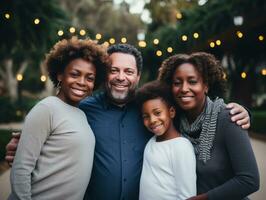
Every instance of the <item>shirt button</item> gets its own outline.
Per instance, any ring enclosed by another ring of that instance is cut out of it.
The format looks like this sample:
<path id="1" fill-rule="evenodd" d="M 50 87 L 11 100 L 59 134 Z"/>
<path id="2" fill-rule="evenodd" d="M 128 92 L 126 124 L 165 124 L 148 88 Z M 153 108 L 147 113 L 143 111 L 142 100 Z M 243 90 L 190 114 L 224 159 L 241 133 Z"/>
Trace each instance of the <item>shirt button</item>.
<path id="1" fill-rule="evenodd" d="M 126 162 L 128 160 L 125 159 L 122 161 Z"/>
<path id="2" fill-rule="evenodd" d="M 124 124 L 121 124 L 121 127 L 124 128 Z"/>
<path id="3" fill-rule="evenodd" d="M 128 180 L 125 178 L 122 180 L 125 182 Z"/>

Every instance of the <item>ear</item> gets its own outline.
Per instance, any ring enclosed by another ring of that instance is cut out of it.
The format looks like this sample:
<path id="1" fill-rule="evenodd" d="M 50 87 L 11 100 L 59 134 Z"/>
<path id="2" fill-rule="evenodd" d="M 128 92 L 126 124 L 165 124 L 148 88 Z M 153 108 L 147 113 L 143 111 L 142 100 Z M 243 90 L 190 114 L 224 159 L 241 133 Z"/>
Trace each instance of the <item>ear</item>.
<path id="1" fill-rule="evenodd" d="M 208 93 L 209 88 L 208 87 L 206 84 L 204 90 L 205 95 L 209 94 Z"/>
<path id="2" fill-rule="evenodd" d="M 57 79 L 59 82 L 63 80 L 63 73 L 62 75 L 61 73 L 57 75 Z"/>
<path id="3" fill-rule="evenodd" d="M 175 116 L 176 114 L 176 111 L 174 107 L 172 105 L 169 110 L 170 116 L 172 120 Z"/>
<path id="4" fill-rule="evenodd" d="M 139 83 L 141 75 L 141 74 L 140 72 L 137 76 L 137 83 Z"/>

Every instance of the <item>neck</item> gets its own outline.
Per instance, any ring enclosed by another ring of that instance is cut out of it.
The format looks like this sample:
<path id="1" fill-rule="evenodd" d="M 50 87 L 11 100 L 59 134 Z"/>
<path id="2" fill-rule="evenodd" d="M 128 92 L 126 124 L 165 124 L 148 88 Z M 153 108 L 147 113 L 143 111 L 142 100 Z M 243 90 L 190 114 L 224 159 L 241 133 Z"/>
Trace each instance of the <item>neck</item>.
<path id="1" fill-rule="evenodd" d="M 65 103 L 75 107 L 78 107 L 79 103 L 80 102 L 73 102 L 67 99 L 62 95 L 60 95 L 61 93 L 57 94 L 56 96 Z"/>

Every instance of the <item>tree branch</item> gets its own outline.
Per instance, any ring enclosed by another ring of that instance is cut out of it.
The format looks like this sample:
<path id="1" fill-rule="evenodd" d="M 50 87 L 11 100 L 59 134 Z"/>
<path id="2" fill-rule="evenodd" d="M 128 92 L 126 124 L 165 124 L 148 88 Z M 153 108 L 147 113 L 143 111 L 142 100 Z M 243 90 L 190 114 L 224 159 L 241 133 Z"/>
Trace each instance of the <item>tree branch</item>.
<path id="1" fill-rule="evenodd" d="M 17 73 L 19 74 L 23 74 L 26 69 L 28 65 L 28 61 L 24 60 L 20 66 Z"/>

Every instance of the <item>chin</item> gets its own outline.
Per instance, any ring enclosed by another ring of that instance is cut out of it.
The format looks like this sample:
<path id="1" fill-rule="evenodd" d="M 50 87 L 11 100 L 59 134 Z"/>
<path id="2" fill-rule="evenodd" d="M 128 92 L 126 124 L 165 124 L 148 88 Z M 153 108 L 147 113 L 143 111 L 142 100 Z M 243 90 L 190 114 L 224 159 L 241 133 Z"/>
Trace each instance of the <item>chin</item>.
<path id="1" fill-rule="evenodd" d="M 182 104 L 184 105 L 180 104 L 179 105 L 179 106 L 182 110 L 187 111 L 193 109 L 193 106 L 189 104 L 186 105 Z"/>
<path id="2" fill-rule="evenodd" d="M 79 102 L 85 98 L 86 97 L 75 97 L 77 96 L 71 98 L 71 102 L 75 103 L 73 104 L 78 104 Z"/>

